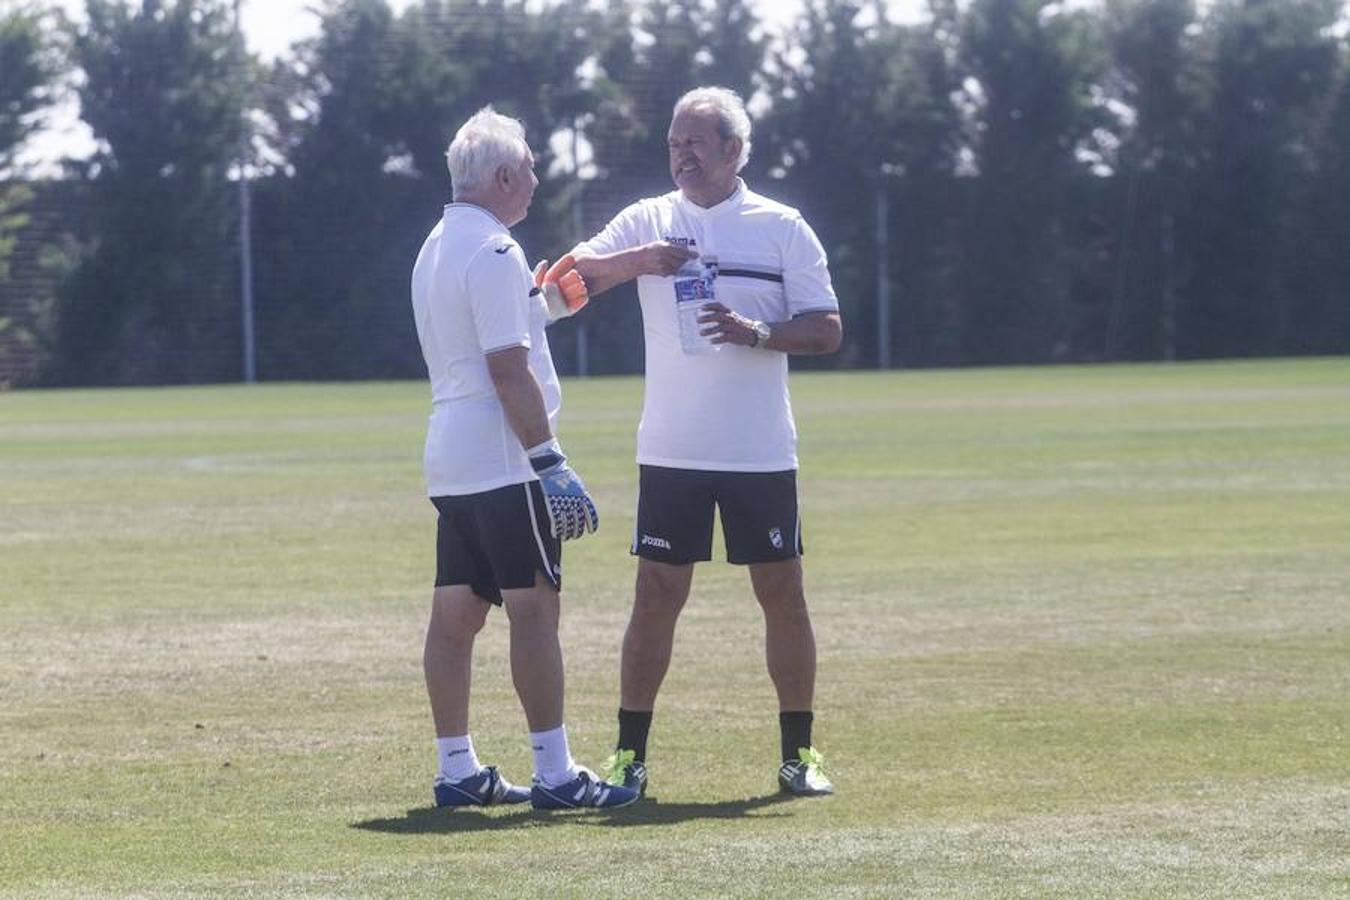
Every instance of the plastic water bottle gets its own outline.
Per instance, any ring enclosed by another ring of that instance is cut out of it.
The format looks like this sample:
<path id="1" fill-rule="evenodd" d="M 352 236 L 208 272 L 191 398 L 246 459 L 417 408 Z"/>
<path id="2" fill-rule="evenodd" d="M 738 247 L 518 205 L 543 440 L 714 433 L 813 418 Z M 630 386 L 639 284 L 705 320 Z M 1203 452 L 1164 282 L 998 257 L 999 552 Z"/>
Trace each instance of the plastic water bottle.
<path id="1" fill-rule="evenodd" d="M 705 258 L 700 258 L 686 263 L 675 276 L 674 287 L 678 324 L 682 351 L 688 355 L 703 355 L 715 353 L 721 350 L 721 345 L 712 343 L 709 338 L 699 333 L 706 326 L 697 321 L 705 304 L 715 300 L 716 261 Z"/>

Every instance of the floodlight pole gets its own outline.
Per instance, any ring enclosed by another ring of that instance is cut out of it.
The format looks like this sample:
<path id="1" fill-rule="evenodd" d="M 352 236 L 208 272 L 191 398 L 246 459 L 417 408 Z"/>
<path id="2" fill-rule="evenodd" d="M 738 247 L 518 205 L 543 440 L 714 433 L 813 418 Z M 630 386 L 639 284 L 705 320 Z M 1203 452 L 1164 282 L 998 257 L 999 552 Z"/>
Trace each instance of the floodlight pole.
<path id="1" fill-rule="evenodd" d="M 883 166 L 878 173 L 875 208 L 875 230 L 877 313 L 877 349 L 878 369 L 891 369 L 891 331 L 889 245 L 889 213 L 888 166 Z"/>
<path id="2" fill-rule="evenodd" d="M 254 306 L 251 237 L 251 197 L 247 167 L 250 145 L 246 103 L 245 108 L 241 109 L 241 129 L 238 184 L 239 202 L 240 292 L 243 357 L 243 375 L 245 383 L 253 384 L 257 381 L 254 315 Z M 235 0 L 234 6 L 236 30 L 241 49 L 241 72 L 247 63 L 247 55 L 243 48 L 242 10 L 243 0 Z"/>
<path id="3" fill-rule="evenodd" d="M 1175 250 L 1174 221 L 1170 207 L 1164 212 L 1161 231 L 1162 271 L 1162 321 L 1163 359 L 1167 362 L 1175 362 L 1177 357 L 1176 341 L 1177 325 L 1176 319 L 1177 309 L 1175 292 L 1172 281 L 1172 264 Z"/>
<path id="4" fill-rule="evenodd" d="M 582 194 L 583 184 L 580 178 L 579 151 L 579 119 L 574 117 L 571 132 L 571 150 L 573 166 L 573 195 L 572 210 L 574 238 L 573 245 L 583 240 L 583 226 Z M 587 327 L 585 321 L 577 321 L 575 330 L 577 371 L 578 377 L 587 377 L 589 373 L 589 348 Z"/>

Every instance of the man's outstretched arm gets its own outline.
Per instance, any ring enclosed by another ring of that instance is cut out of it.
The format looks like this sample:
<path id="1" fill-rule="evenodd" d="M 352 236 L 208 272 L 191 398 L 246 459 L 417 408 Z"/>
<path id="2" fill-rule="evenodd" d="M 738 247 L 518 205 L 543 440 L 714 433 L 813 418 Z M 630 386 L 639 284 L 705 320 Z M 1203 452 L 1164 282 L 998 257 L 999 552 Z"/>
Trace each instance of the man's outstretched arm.
<path id="1" fill-rule="evenodd" d="M 697 258 L 697 253 L 679 245 L 663 241 L 656 241 L 641 246 L 604 255 L 587 255 L 580 248 L 572 250 L 576 270 L 584 280 L 592 297 L 642 275 L 673 276 L 687 260 Z"/>

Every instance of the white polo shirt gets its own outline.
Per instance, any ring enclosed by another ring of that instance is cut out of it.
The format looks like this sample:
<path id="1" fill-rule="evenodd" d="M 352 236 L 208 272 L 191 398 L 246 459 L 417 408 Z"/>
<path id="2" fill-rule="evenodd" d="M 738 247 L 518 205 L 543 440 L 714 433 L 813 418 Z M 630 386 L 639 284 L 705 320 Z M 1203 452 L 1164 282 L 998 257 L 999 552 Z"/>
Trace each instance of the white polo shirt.
<path id="1" fill-rule="evenodd" d="M 715 354 L 685 355 L 679 336 L 673 277 L 642 276 L 637 280 L 645 334 L 646 368 L 644 404 L 637 440 L 637 462 L 648 465 L 721 471 L 780 471 L 797 468 L 796 435 L 788 389 L 788 362 L 786 353 L 726 344 Z M 739 180 L 734 194 L 708 210 L 685 199 L 679 191 L 636 202 L 619 213 L 599 234 L 579 246 L 582 252 L 605 255 L 662 239 L 681 243 L 717 261 L 716 300 L 751 319 L 781 323 L 804 313 L 838 310 L 822 244 L 797 210 L 752 192 Z"/>
<path id="2" fill-rule="evenodd" d="M 417 331 L 431 382 L 433 406 L 423 455 L 428 496 L 464 495 L 537 479 L 502 407 L 487 368 L 486 353 L 513 347 L 527 347 L 529 367 L 540 384 L 551 426 L 555 425 L 562 395 L 545 334 L 548 317 L 543 295 L 532 294 L 533 280 L 521 247 L 510 237 L 508 229 L 485 208 L 456 202 L 445 207 L 441 221 L 431 230 L 417 257 L 412 276 L 412 301 Z"/>

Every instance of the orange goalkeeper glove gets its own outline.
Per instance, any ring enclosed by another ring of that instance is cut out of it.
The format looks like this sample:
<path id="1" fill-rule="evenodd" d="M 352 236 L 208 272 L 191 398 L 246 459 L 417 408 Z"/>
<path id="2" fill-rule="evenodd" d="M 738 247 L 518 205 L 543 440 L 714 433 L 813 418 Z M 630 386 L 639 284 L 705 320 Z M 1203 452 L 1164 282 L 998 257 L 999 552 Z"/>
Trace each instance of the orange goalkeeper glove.
<path id="1" fill-rule="evenodd" d="M 537 289 L 543 293 L 551 322 L 573 315 L 589 302 L 589 292 L 585 281 L 575 267 L 575 260 L 572 254 L 567 254 L 550 267 L 546 259 L 542 261 L 534 269 L 534 282 Z"/>

